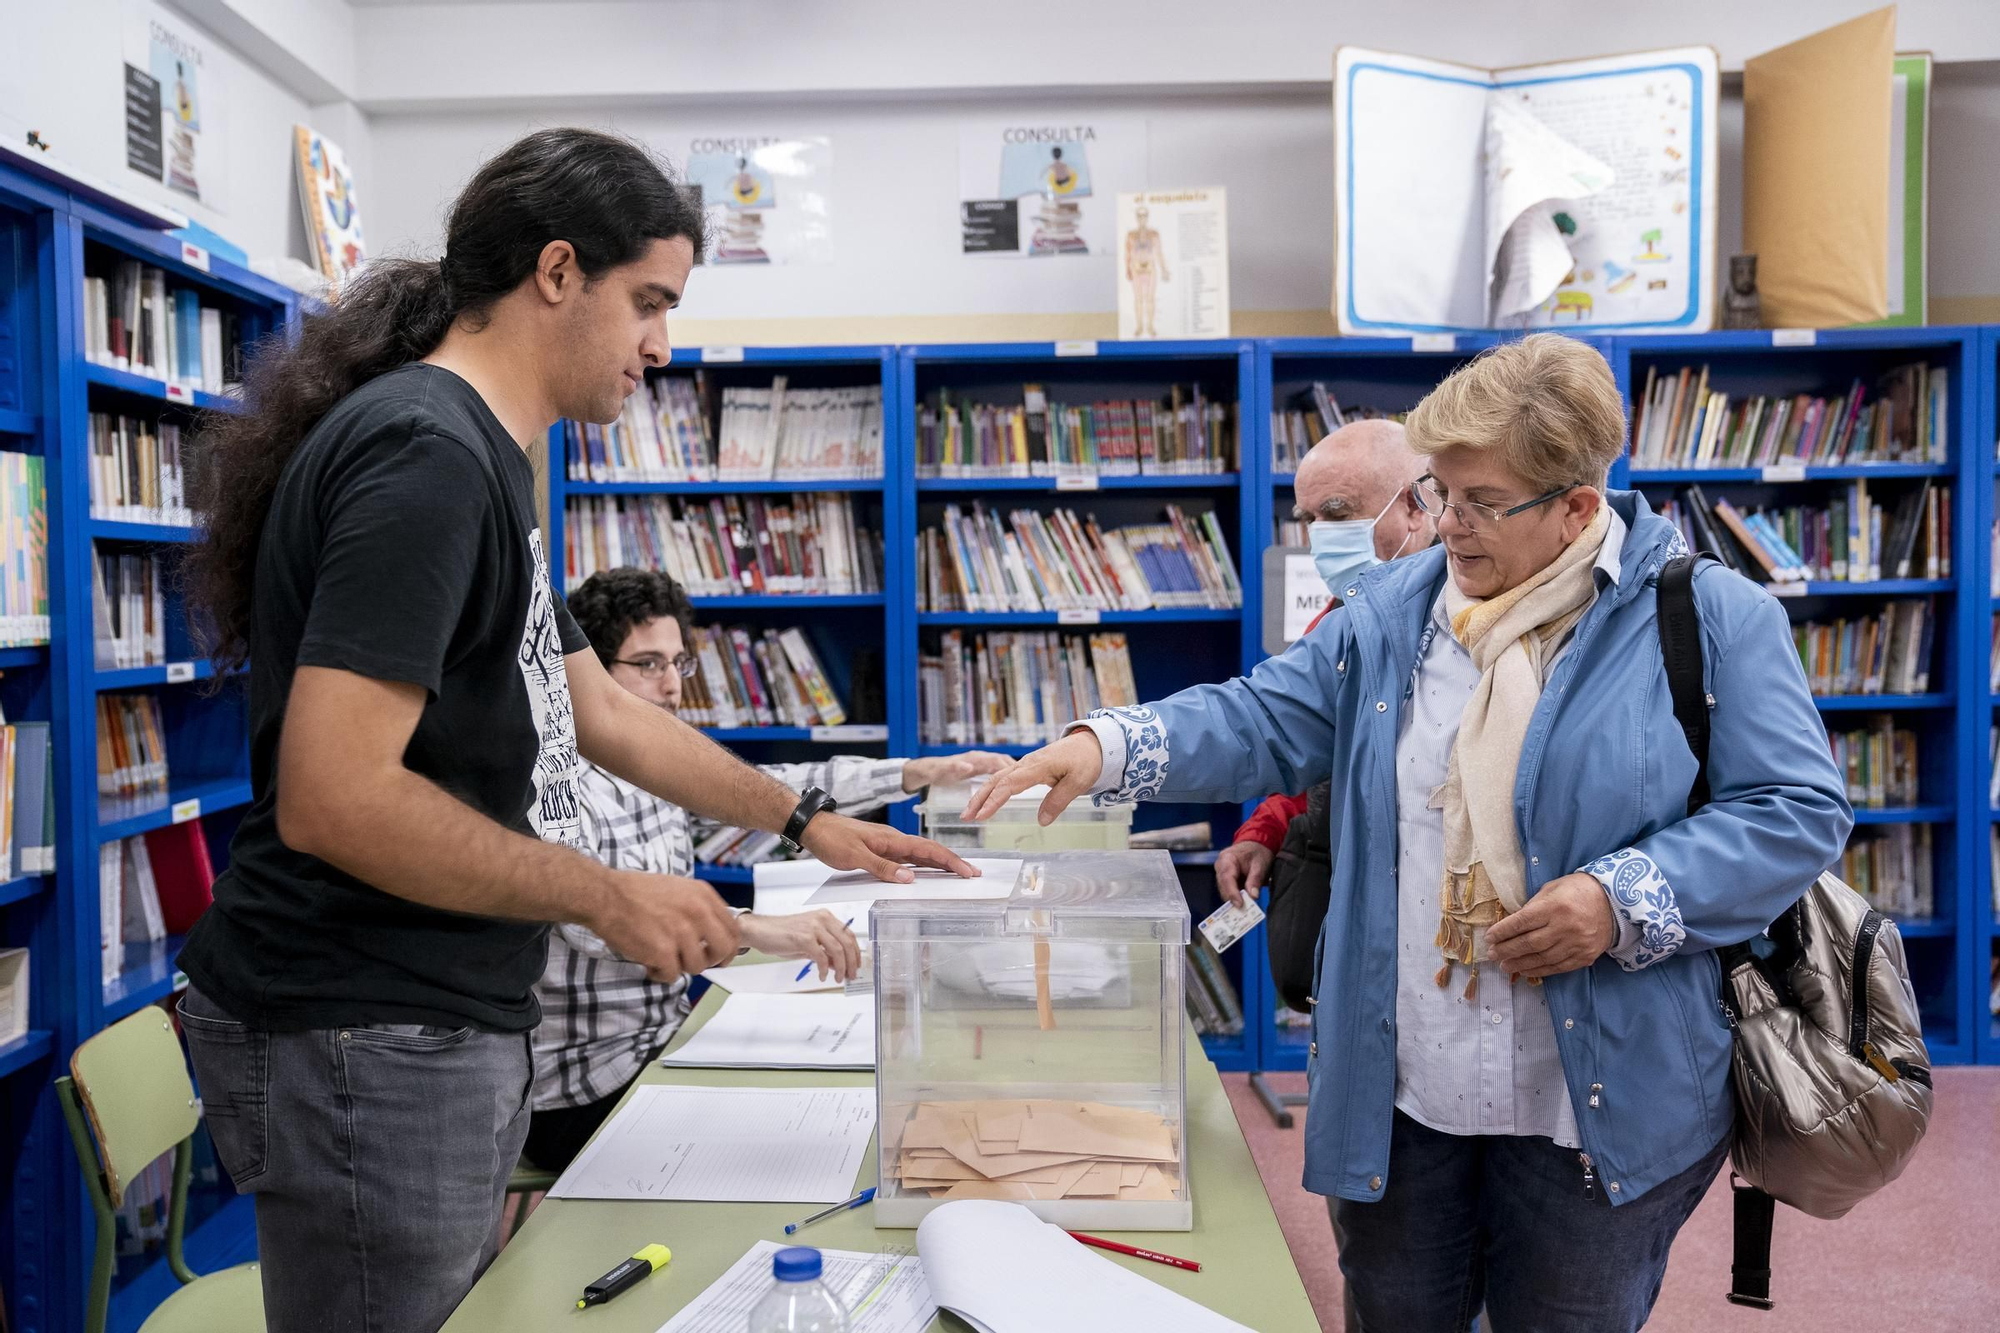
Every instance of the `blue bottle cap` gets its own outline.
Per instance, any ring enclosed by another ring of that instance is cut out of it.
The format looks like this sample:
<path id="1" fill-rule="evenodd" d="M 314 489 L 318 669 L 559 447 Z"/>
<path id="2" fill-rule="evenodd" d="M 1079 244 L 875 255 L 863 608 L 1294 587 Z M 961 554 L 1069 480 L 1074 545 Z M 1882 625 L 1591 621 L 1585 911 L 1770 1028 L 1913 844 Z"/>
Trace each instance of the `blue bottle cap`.
<path id="1" fill-rule="evenodd" d="M 817 1280 L 822 1274 L 822 1256 L 816 1248 L 806 1247 L 792 1247 L 777 1252 L 773 1257 L 773 1277 L 779 1281 L 801 1282 Z"/>

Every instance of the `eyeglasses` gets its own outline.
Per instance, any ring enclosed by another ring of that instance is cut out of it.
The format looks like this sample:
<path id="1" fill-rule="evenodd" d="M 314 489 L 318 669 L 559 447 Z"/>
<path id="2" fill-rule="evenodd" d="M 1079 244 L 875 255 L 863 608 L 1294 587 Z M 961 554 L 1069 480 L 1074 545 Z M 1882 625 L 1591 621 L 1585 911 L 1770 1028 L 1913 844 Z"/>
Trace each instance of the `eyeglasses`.
<path id="1" fill-rule="evenodd" d="M 693 677 L 698 668 L 697 658 L 691 653 L 684 651 L 669 659 L 650 654 L 636 659 L 612 659 L 614 664 L 625 665 L 638 671 L 643 679 L 656 680 L 664 676 L 670 668 L 683 678 Z"/>
<path id="2" fill-rule="evenodd" d="M 1577 488 L 1581 483 L 1571 483 L 1539 497 L 1503 510 L 1487 504 L 1472 501 L 1452 502 L 1436 491 L 1432 474 L 1426 474 L 1411 485 L 1411 490 L 1419 506 L 1434 518 L 1441 518 L 1446 509 L 1452 510 L 1465 528 L 1473 532 L 1497 525 L 1504 519 L 1547 503 Z"/>

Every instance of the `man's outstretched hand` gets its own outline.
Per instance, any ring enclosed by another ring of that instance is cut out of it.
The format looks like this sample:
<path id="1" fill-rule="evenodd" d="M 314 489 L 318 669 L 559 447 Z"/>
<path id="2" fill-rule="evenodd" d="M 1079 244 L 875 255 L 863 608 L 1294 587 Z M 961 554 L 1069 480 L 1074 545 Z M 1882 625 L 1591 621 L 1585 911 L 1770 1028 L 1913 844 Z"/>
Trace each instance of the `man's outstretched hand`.
<path id="1" fill-rule="evenodd" d="M 908 866 L 914 864 L 948 870 L 962 877 L 976 877 L 980 872 L 937 842 L 907 834 L 885 825 L 858 820 L 829 811 L 813 816 L 801 838 L 801 845 L 811 856 L 838 870 L 862 870 L 886 881 L 909 882 L 915 878 Z"/>

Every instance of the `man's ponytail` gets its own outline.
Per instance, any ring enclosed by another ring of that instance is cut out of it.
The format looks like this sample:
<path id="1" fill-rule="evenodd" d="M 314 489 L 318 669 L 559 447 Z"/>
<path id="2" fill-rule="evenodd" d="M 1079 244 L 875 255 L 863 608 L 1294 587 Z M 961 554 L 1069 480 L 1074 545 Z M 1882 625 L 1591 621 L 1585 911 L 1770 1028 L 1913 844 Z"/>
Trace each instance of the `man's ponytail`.
<path id="1" fill-rule="evenodd" d="M 534 272 L 544 248 L 555 239 L 570 242 L 586 279 L 641 257 L 652 240 L 686 238 L 700 258 L 705 236 L 698 199 L 643 148 L 618 136 L 580 129 L 554 129 L 531 134 L 484 165 L 453 204 L 442 260 L 381 259 L 368 262 L 325 312 L 303 316 L 294 341 L 275 334 L 254 350 L 245 369 L 241 411 L 203 414 L 196 429 L 190 492 L 205 531 L 183 568 L 190 618 L 215 667 L 218 680 L 246 659 L 251 645 L 255 564 L 264 522 L 283 471 L 310 430 L 345 396 L 382 374 L 432 354 L 458 320 L 475 324 Z"/>

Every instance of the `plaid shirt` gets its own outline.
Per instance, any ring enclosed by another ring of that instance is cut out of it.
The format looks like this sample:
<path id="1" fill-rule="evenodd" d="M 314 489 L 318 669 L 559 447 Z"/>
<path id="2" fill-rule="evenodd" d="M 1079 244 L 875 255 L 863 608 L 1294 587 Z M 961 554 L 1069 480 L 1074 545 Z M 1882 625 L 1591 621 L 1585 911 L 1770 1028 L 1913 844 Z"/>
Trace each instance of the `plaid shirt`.
<path id="1" fill-rule="evenodd" d="M 687 977 L 667 985 L 649 979 L 644 968 L 619 957 L 593 932 L 577 924 L 562 924 L 550 933 L 546 970 L 536 988 L 543 1018 L 534 1035 L 534 1110 L 585 1105 L 617 1094 L 665 1045 L 690 1012 Z M 612 868 L 676 876 L 691 874 L 693 845 L 688 812 L 586 761 L 579 762 L 582 850 Z M 760 766 L 762 771 L 790 787 L 821 786 L 835 798 L 844 814 L 865 814 L 901 797 L 903 760 L 837 756 L 825 762 Z"/>

